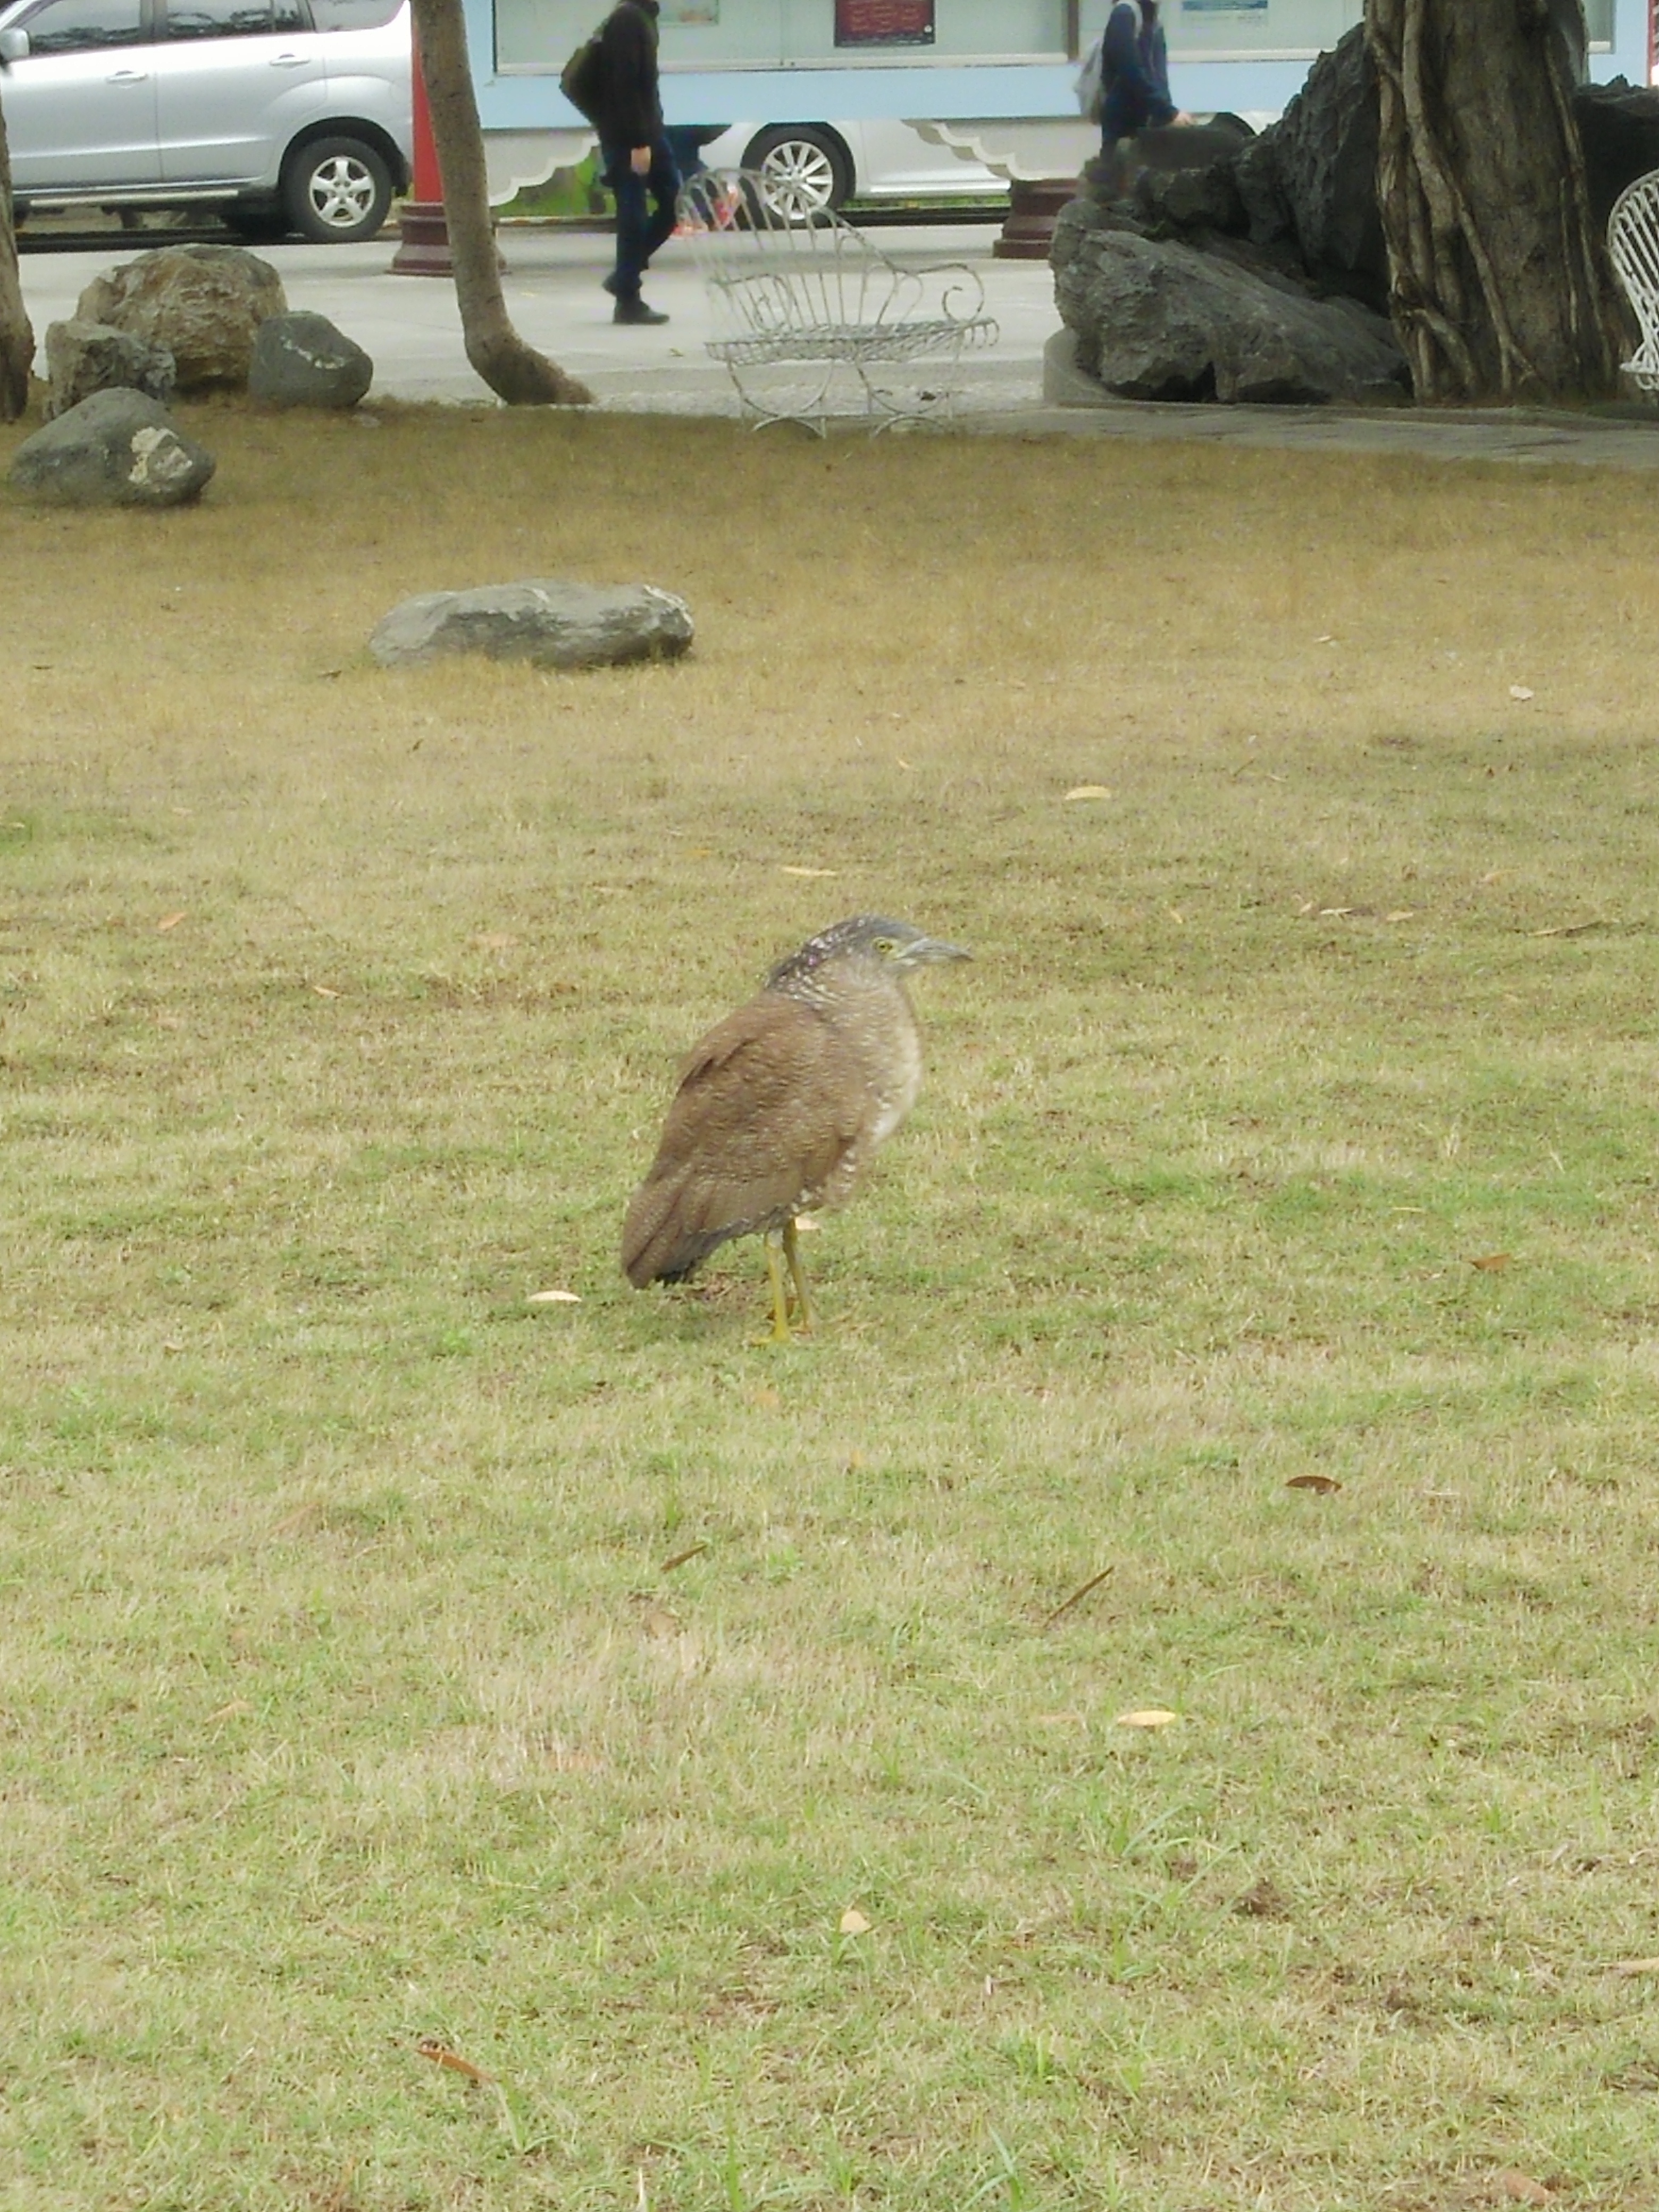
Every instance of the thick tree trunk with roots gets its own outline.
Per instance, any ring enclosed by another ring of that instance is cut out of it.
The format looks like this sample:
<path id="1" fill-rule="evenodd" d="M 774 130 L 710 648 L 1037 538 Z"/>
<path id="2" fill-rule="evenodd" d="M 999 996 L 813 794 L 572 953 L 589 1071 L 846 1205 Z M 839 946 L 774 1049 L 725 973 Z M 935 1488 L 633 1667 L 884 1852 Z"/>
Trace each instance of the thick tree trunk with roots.
<path id="1" fill-rule="evenodd" d="M 471 78 L 461 0 L 412 0 L 416 43 L 428 96 L 467 359 L 485 383 L 509 404 L 583 404 L 593 398 L 587 388 L 518 337 L 507 313 L 490 218 L 482 134 Z"/>
<path id="2" fill-rule="evenodd" d="M 33 336 L 21 296 L 11 204 L 9 162 L 3 115 L 3 88 L 0 86 L 0 421 L 15 421 L 21 416 L 27 404 L 29 376 L 34 349 Z"/>
<path id="3" fill-rule="evenodd" d="M 1571 105 L 1573 71 L 1566 39 L 1553 22 L 1559 0 L 1365 0 L 1366 40 L 1378 71 L 1381 106 L 1378 192 L 1389 260 L 1392 317 L 1421 402 L 1480 404 L 1583 400 L 1616 392 L 1620 329 L 1605 248 L 1591 215 L 1581 144 Z M 1579 0 L 1566 0 L 1581 38 Z"/>

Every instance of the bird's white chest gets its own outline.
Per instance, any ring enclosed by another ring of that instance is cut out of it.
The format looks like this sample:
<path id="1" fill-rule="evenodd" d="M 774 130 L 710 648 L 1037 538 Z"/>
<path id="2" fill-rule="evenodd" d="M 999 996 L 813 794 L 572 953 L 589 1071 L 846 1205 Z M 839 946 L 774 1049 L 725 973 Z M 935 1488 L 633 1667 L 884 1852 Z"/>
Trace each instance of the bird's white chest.
<path id="1" fill-rule="evenodd" d="M 919 1031 L 913 1018 L 900 1024 L 895 1054 L 884 1069 L 875 1092 L 875 1111 L 870 1131 L 870 1144 L 879 1146 L 896 1130 L 915 1105 L 921 1087 L 922 1058 Z"/>

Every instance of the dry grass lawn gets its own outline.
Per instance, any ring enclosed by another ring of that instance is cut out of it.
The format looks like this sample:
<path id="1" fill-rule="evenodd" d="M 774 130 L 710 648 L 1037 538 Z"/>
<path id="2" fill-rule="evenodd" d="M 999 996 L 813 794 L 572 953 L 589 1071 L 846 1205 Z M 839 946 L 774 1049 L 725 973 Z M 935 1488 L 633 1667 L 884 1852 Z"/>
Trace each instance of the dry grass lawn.
<path id="1" fill-rule="evenodd" d="M 1659 514 L 1646 478 L 1074 442 L 757 441 L 726 426 L 386 410 L 379 424 L 203 415 L 221 470 L 199 511 L 141 519 L 7 507 L 0 855 L 4 1376 L 0 1441 L 0 2198 L 7 2212 L 596 2211 L 1280 2212 L 1659 2207 L 1659 1240 L 1655 1176 Z M 976 964 L 926 979 L 929 1087 L 858 1204 L 811 1241 L 825 1332 L 766 1353 L 758 1253 L 731 1249 L 687 1292 L 629 1292 L 614 1246 L 684 1045 L 805 934 L 872 908 L 973 945 Z M 390 677 L 362 649 L 378 615 L 413 591 L 550 573 L 660 582 L 690 599 L 700 635 L 683 665 L 579 678 L 464 664 Z"/>

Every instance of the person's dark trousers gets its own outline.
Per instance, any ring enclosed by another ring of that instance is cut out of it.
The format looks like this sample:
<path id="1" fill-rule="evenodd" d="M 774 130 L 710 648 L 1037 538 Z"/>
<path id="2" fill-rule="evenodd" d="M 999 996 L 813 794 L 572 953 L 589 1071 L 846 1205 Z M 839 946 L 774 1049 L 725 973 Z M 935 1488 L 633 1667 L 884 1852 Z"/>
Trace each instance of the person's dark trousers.
<path id="1" fill-rule="evenodd" d="M 674 229 L 679 178 L 667 141 L 659 137 L 653 143 L 651 166 L 647 177 L 635 176 L 631 167 L 631 149 L 611 143 L 602 146 L 606 182 L 615 196 L 617 210 L 616 269 L 608 288 L 620 301 L 639 297 L 644 270 L 653 256 Z"/>

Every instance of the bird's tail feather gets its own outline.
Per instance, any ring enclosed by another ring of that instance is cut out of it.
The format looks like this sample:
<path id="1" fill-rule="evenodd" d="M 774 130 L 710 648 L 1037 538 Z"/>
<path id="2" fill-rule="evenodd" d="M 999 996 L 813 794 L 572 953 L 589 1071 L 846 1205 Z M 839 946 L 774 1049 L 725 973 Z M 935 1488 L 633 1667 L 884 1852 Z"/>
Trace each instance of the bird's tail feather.
<path id="1" fill-rule="evenodd" d="M 732 1233 L 729 1229 L 707 1229 L 689 1217 L 695 1212 L 694 1193 L 686 1178 L 644 1182 L 635 1192 L 625 1219 L 622 1246 L 622 1269 L 635 1288 L 643 1288 L 654 1280 L 678 1281 L 690 1273 L 700 1261 Z"/>

